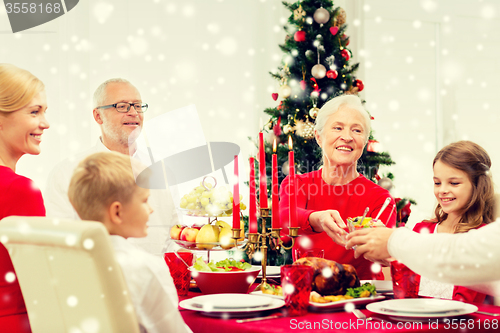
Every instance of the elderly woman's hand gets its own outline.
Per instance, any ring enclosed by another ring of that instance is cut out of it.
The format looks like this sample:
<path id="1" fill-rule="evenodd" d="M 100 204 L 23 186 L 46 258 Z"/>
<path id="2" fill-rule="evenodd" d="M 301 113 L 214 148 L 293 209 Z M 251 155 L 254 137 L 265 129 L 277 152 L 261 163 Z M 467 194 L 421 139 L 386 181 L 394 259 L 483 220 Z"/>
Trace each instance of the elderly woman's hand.
<path id="1" fill-rule="evenodd" d="M 349 249 L 356 245 L 355 255 L 356 259 L 362 255 L 367 259 L 373 261 L 383 261 L 390 257 L 387 246 L 390 237 L 395 229 L 381 227 L 381 228 L 362 229 L 351 233 L 347 235 L 347 241 L 346 248 Z"/>
<path id="2" fill-rule="evenodd" d="M 324 231 L 330 237 L 338 244 L 344 246 L 345 244 L 345 239 L 346 231 L 341 228 L 346 228 L 345 224 L 340 216 L 339 212 L 335 210 L 326 210 L 314 212 L 309 216 L 309 220 L 310 224 L 314 231 L 320 232 Z"/>

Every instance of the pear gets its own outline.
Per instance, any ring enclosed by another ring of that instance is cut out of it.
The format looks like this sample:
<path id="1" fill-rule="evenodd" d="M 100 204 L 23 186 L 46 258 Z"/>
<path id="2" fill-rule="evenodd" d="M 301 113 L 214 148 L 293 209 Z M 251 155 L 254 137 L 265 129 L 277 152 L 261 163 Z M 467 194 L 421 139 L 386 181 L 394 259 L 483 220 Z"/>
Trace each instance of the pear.
<path id="1" fill-rule="evenodd" d="M 231 228 L 222 228 L 220 232 L 219 237 L 220 246 L 224 249 L 226 249 L 226 250 L 231 248 L 234 247 L 234 240 L 232 237 L 232 232 Z"/>
<path id="2" fill-rule="evenodd" d="M 198 249 L 211 249 L 216 245 L 212 244 L 202 244 L 205 243 L 217 243 L 219 239 L 219 227 L 215 225 L 205 224 L 199 231 L 196 237 L 196 241 Z"/>
<path id="3" fill-rule="evenodd" d="M 219 220 L 214 224 L 220 227 L 221 229 L 226 228 L 232 229 L 231 228 L 231 227 L 227 222 L 220 220 Z"/>

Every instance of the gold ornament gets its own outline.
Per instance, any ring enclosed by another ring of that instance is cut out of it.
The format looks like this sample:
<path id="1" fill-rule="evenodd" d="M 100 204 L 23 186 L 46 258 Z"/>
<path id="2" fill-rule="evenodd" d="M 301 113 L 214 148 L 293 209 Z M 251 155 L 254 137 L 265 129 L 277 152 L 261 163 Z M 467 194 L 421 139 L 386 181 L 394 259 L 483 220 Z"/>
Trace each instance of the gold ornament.
<path id="1" fill-rule="evenodd" d="M 328 22 L 330 18 L 330 13 L 325 9 L 321 7 L 316 10 L 313 16 L 314 20 L 319 24 L 324 24 Z"/>
<path id="2" fill-rule="evenodd" d="M 314 124 L 307 119 L 305 120 L 307 121 L 301 121 L 303 120 L 298 121 L 296 125 L 296 134 L 300 136 L 307 140 L 314 138 Z"/>
<path id="3" fill-rule="evenodd" d="M 311 73 L 313 77 L 317 79 L 321 79 L 325 77 L 326 73 L 327 72 L 325 67 L 321 64 L 317 64 L 311 69 Z"/>
<path id="4" fill-rule="evenodd" d="M 293 132 L 293 127 L 291 125 L 287 124 L 288 125 L 284 125 L 283 128 L 283 132 L 284 134 L 288 134 L 292 132 Z"/>
<path id="5" fill-rule="evenodd" d="M 303 18 L 306 14 L 307 13 L 303 10 L 301 5 L 299 5 L 299 7 L 295 10 L 294 11 L 294 20 L 303 20 Z"/>
<path id="6" fill-rule="evenodd" d="M 309 110 L 309 114 L 312 119 L 315 119 L 316 118 L 318 113 L 321 110 L 315 106 Z"/>
<path id="7" fill-rule="evenodd" d="M 279 93 L 280 97 L 284 99 L 288 98 L 291 94 L 291 88 L 286 84 L 282 84 L 284 85 L 280 86 L 278 93 Z"/>
<path id="8" fill-rule="evenodd" d="M 344 9 L 345 8 L 340 8 L 338 12 L 336 17 L 334 18 L 337 20 L 337 24 L 340 28 L 341 25 L 344 25 L 347 20 L 347 15 Z"/>
<path id="9" fill-rule="evenodd" d="M 357 87 L 351 86 L 347 92 L 346 93 L 346 94 L 350 94 L 354 95 L 358 94 L 359 90 L 359 88 Z"/>

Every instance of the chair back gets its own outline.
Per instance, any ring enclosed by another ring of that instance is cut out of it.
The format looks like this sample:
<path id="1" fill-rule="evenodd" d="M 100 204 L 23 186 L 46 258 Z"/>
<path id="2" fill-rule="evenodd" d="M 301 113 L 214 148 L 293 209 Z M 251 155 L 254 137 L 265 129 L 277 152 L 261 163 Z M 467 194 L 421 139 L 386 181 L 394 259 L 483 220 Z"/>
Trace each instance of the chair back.
<path id="1" fill-rule="evenodd" d="M 84 332 L 139 333 L 139 327 L 135 313 L 121 269 L 115 258 L 109 235 L 101 222 L 62 220 L 43 217 L 29 217 L 9 216 L 0 221 L 0 239 L 9 252 L 24 298 L 31 327 L 33 333 Z"/>

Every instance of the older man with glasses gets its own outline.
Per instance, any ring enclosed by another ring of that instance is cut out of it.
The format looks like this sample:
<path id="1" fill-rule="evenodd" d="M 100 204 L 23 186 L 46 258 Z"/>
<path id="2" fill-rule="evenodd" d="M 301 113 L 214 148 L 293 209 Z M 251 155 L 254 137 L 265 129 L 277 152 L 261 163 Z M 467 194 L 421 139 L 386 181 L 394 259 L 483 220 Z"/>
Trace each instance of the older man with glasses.
<path id="1" fill-rule="evenodd" d="M 102 151 L 114 151 L 129 155 L 133 158 L 146 162 L 150 158 L 136 148 L 136 137 L 141 133 L 135 129 L 143 127 L 144 113 L 148 108 L 148 104 L 143 102 L 139 90 L 128 81 L 120 78 L 106 80 L 96 89 L 93 99 L 93 117 L 101 129 L 101 135 L 95 146 L 87 150 L 65 160 L 58 164 L 50 174 L 44 194 L 44 200 L 48 217 L 78 219 L 78 216 L 69 201 L 67 194 L 69 183 L 74 169 L 81 160 L 94 153 Z M 166 190 L 151 190 L 149 202 L 154 211 L 150 216 L 148 237 L 142 238 L 129 238 L 129 240 L 152 254 L 160 255 L 169 237 L 169 228 L 178 223 L 178 218 L 170 192 Z"/>

